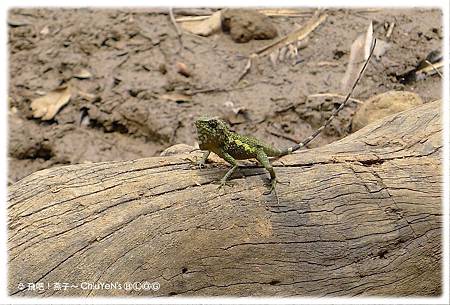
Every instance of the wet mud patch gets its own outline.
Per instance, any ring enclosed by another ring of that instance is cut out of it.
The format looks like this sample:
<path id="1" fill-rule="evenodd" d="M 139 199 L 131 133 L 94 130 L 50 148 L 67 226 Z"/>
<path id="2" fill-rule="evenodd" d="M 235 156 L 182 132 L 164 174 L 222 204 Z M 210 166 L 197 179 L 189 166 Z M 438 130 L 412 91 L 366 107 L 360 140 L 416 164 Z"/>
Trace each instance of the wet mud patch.
<path id="1" fill-rule="evenodd" d="M 371 62 L 354 95 L 355 99 L 310 147 L 324 145 L 346 136 L 351 130 L 352 118 L 361 101 L 390 90 L 403 90 L 417 93 L 426 103 L 441 97 L 441 79 L 436 75 L 405 84 L 395 77 L 413 68 L 431 52 L 442 48 L 442 13 L 435 9 L 341 9 L 327 10 L 327 19 L 308 35 L 307 41 L 300 49 L 295 61 L 277 61 L 275 65 L 267 56 L 257 59 L 248 74 L 238 81 L 250 54 L 286 35 L 309 20 L 315 10 L 305 9 L 295 16 L 269 16 L 279 36 L 268 40 L 253 40 L 238 44 L 227 34 L 219 31 L 205 37 L 183 32 L 180 39 L 166 9 L 35 9 L 23 8 L 10 10 L 8 15 L 9 77 L 9 183 L 14 182 L 37 170 L 64 164 L 133 159 L 158 155 L 165 149 L 180 142 L 193 146 L 197 140 L 193 123 L 196 117 L 203 115 L 220 116 L 228 121 L 236 131 L 253 135 L 279 147 L 287 146 L 306 137 L 324 122 L 341 101 L 341 81 L 346 70 L 352 42 L 373 21 L 374 36 L 389 43 L 389 49 L 381 56 Z M 71 86 L 70 102 L 62 106 L 52 119 L 44 120 L 34 117 L 31 102 L 62 86 Z M 175 16 L 190 15 L 209 15 L 218 9 L 174 9 Z M 396 24 L 387 39 L 387 34 L 392 23 Z"/>

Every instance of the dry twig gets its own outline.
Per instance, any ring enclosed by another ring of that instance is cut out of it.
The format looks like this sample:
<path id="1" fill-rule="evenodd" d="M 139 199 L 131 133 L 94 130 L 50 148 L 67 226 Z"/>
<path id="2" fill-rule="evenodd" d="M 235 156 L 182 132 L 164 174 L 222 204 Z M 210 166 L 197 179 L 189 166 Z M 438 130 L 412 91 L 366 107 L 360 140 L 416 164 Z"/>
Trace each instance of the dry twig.
<path id="1" fill-rule="evenodd" d="M 346 97 L 344 96 L 339 94 L 333 93 L 318 93 L 320 94 L 316 94 L 308 95 L 307 98 L 311 98 L 326 97 L 333 97 L 340 98 L 344 99 Z M 350 101 L 360 104 L 363 104 L 364 102 L 360 100 L 353 98 L 349 98 L 349 102 Z"/>
<path id="2" fill-rule="evenodd" d="M 178 25 L 174 16 L 173 9 L 171 6 L 169 9 L 169 13 L 170 19 L 175 28 L 175 29 L 177 33 L 178 39 L 180 43 L 180 51 L 183 46 L 182 39 L 182 32 Z"/>
<path id="3" fill-rule="evenodd" d="M 259 10 L 255 10 L 258 12 L 270 17 L 300 17 L 312 15 L 314 13 L 313 11 L 309 11 L 294 9 L 263 9 Z M 178 22 L 184 22 L 201 21 L 207 19 L 211 17 L 211 15 L 201 15 L 199 16 L 185 16 L 176 18 L 177 23 Z"/>
<path id="4" fill-rule="evenodd" d="M 395 22 L 391 22 L 388 29 L 386 33 L 386 38 L 389 39 L 392 34 L 394 26 L 395 26 Z"/>
<path id="5" fill-rule="evenodd" d="M 433 70 L 439 75 L 441 79 L 443 79 L 443 75 L 442 74 L 438 69 L 444 66 L 442 61 L 434 64 L 433 65 L 430 61 L 426 60 L 425 59 L 425 64 L 426 62 L 429 66 L 426 68 L 431 67 L 432 71 Z M 422 69 L 419 71 L 422 71 L 426 73 L 430 71 L 426 69 Z"/>
<path id="6" fill-rule="evenodd" d="M 237 82 L 239 82 L 250 70 L 252 65 L 252 61 L 256 58 L 265 56 L 270 54 L 281 48 L 294 42 L 303 40 L 327 18 L 327 14 L 320 14 L 319 11 L 316 11 L 313 17 L 301 28 L 297 29 L 274 42 L 273 42 L 251 54 L 248 59 L 247 63 L 243 71 L 240 75 Z"/>
<path id="7" fill-rule="evenodd" d="M 255 52 L 258 56 L 263 56 L 271 53 L 276 49 L 278 49 L 295 41 L 299 41 L 304 39 L 323 22 L 324 22 L 328 15 L 324 14 L 320 15 L 317 11 L 312 18 L 303 26 L 301 28 L 297 29 L 274 42 L 260 49 Z"/>

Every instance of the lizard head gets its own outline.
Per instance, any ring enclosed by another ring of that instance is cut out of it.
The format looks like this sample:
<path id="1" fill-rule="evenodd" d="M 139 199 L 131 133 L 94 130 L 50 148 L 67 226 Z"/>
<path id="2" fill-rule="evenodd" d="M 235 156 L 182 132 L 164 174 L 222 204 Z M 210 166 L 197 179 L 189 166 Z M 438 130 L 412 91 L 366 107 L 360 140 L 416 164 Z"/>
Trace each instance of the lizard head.
<path id="1" fill-rule="evenodd" d="M 200 148 L 207 148 L 207 146 L 215 145 L 217 146 L 226 137 L 229 130 L 227 124 L 223 121 L 217 118 L 205 117 L 201 117 L 195 121 L 195 125 L 197 129 L 198 137 Z"/>

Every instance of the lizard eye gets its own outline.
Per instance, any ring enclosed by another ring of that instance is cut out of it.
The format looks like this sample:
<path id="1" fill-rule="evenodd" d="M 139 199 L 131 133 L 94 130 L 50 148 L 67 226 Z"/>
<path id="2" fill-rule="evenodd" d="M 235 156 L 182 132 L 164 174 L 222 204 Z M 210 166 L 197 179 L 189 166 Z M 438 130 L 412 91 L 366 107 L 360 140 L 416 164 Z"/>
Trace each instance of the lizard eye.
<path id="1" fill-rule="evenodd" d="M 214 128 L 217 127 L 217 121 L 215 120 L 211 120 L 208 122 L 209 126 Z"/>

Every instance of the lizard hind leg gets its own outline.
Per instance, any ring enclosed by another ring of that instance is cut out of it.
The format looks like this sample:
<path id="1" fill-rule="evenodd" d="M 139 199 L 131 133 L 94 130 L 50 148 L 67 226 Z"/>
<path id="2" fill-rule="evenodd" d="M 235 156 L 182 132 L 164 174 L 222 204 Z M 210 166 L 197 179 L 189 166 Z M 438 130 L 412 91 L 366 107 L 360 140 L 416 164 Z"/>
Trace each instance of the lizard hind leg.
<path id="1" fill-rule="evenodd" d="M 270 186 L 271 184 L 269 191 L 268 191 L 263 194 L 270 194 L 275 188 L 277 181 L 275 172 L 265 152 L 261 150 L 261 151 L 257 153 L 257 157 L 256 158 L 267 171 L 269 172 L 270 176 Z"/>
<path id="2" fill-rule="evenodd" d="M 257 159 L 265 169 L 269 172 L 270 176 L 270 189 L 263 194 L 267 195 L 271 193 L 275 190 L 275 188 L 277 183 L 285 184 L 289 184 L 289 182 L 283 182 L 278 180 L 272 165 L 269 160 L 265 152 L 262 151 L 257 154 Z"/>

